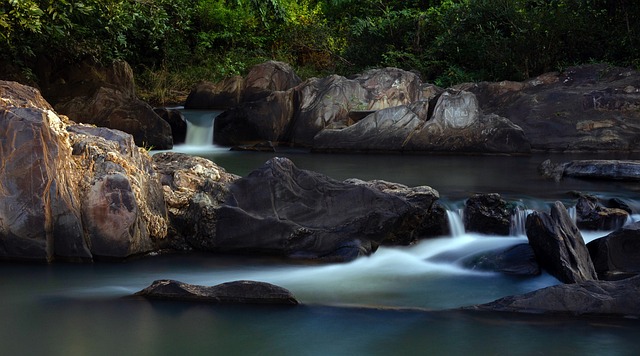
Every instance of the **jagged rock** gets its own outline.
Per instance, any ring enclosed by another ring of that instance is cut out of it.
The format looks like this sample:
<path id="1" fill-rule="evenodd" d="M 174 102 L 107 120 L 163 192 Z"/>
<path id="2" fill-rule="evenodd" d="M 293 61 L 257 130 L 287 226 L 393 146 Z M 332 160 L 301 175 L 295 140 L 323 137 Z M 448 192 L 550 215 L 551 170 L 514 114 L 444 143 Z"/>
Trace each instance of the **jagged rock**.
<path id="1" fill-rule="evenodd" d="M 601 205 L 596 197 L 588 195 L 580 194 L 576 206 L 576 224 L 580 229 L 589 230 L 614 230 L 623 226 L 630 215 L 625 210 L 614 208 L 608 208 Z"/>
<path id="2" fill-rule="evenodd" d="M 587 244 L 595 269 L 600 279 L 611 280 L 624 278 L 635 275 L 640 274 L 640 223 L 636 223 L 623 227 L 615 231 L 604 237 L 594 240 Z"/>
<path id="3" fill-rule="evenodd" d="M 173 144 L 181 144 L 185 142 L 187 133 L 187 124 L 186 120 L 184 116 L 180 111 L 176 109 L 160 108 L 154 108 L 154 112 L 165 121 L 170 124 Z"/>
<path id="4" fill-rule="evenodd" d="M 199 247 L 205 243 L 197 239 L 196 228 L 207 229 L 215 229 L 215 218 L 205 219 L 206 213 L 216 209 L 222 204 L 229 193 L 229 185 L 241 177 L 229 173 L 208 159 L 174 152 L 164 152 L 153 155 L 153 166 L 160 178 L 167 207 L 170 221 L 167 239 L 162 240 L 164 247 L 182 250 L 188 250 L 193 248 L 192 244 Z"/>
<path id="5" fill-rule="evenodd" d="M 636 302 L 640 296 L 640 276 L 619 281 L 584 281 L 572 284 L 565 284 L 548 287 L 522 295 L 502 298 L 490 303 L 464 308 L 468 310 L 491 311 L 561 315 L 602 316 L 640 317 L 640 304 Z"/>
<path id="6" fill-rule="evenodd" d="M 148 287 L 133 295 L 153 299 L 170 300 L 192 302 L 204 302 L 220 304 L 259 304 L 282 305 L 297 305 L 299 303 L 292 293 L 286 289 L 269 283 L 253 281 L 236 281 L 224 283 L 213 286 L 204 286 L 188 284 L 173 280 L 156 280 Z"/>
<path id="7" fill-rule="evenodd" d="M 532 149 L 541 150 L 564 151 L 638 151 L 640 142 L 637 138 L 640 134 L 640 91 L 634 88 L 640 88 L 640 75 L 636 71 L 625 68 L 612 67 L 605 64 L 596 64 L 568 68 L 562 73 L 548 73 L 521 83 L 507 82 L 492 83 L 486 82 L 461 85 L 460 89 L 471 91 L 477 95 L 483 111 L 497 114 L 508 119 L 523 129 L 531 143 Z"/>
<path id="8" fill-rule="evenodd" d="M 3 152 L 0 179 L 4 194 L 1 196 L 0 257 L 6 259 L 32 259 L 44 261 L 61 260 L 90 260 L 95 257 L 123 258 L 135 254 L 147 252 L 154 248 L 154 241 L 166 235 L 166 211 L 159 183 L 152 171 L 148 154 L 134 145 L 132 137 L 122 132 L 104 128 L 76 125 L 52 111 L 36 91 L 27 89 L 16 83 L 0 82 L 1 104 L 0 108 L 2 137 L 11 137 L 11 140 L 1 140 L 0 152 Z M 19 100 L 13 95 L 27 95 Z"/>
<path id="9" fill-rule="evenodd" d="M 515 245 L 507 248 L 483 252 L 465 258 L 460 262 L 464 267 L 475 270 L 492 271 L 502 273 L 509 275 L 524 276 L 535 276 L 541 273 L 540 268 L 536 260 L 535 254 L 529 244 L 524 243 Z"/>
<path id="10" fill-rule="evenodd" d="M 571 219 L 566 209 L 561 202 L 556 202 L 551 208 L 550 214 L 543 212 L 534 212 L 528 215 L 526 222 L 526 231 L 529 242 L 534 251 L 539 264 L 550 274 L 566 284 L 598 279 L 588 251 L 580 232 Z"/>
<path id="11" fill-rule="evenodd" d="M 475 194 L 466 201 L 463 216 L 465 231 L 491 235 L 509 235 L 510 231 L 512 211 L 509 207 L 507 202 L 498 194 L 494 193 L 490 194 Z"/>
<path id="12" fill-rule="evenodd" d="M 108 67 L 103 67 L 93 64 L 85 63 L 74 69 L 62 74 L 58 80 L 45 89 L 46 95 L 53 104 L 57 112 L 68 116 L 73 120 L 80 123 L 86 123 L 121 130 L 132 135 L 137 145 L 143 147 L 152 147 L 156 149 L 170 149 L 173 145 L 170 125 L 159 117 L 153 110 L 151 106 L 138 99 L 135 95 L 133 73 L 127 62 L 117 61 Z"/>

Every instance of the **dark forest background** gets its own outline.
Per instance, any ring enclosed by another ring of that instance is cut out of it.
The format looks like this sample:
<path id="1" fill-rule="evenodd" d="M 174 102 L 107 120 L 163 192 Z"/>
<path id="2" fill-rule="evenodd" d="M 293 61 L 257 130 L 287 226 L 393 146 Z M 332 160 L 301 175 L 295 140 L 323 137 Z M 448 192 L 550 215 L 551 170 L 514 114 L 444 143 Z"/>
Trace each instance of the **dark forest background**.
<path id="1" fill-rule="evenodd" d="M 243 74 L 254 64 L 272 59 L 290 63 L 303 78 L 334 73 L 349 75 L 373 67 L 392 66 L 419 72 L 424 80 L 442 86 L 468 81 L 522 80 L 545 72 L 561 70 L 568 66 L 595 62 L 640 68 L 640 1 L 632 0 L 222 0 L 1 0 L 0 5 L 0 78 L 19 80 L 35 86 L 50 70 L 88 61 L 104 63 L 117 59 L 128 61 L 136 74 L 138 88 L 143 98 L 160 104 L 175 93 L 187 91 L 199 80 L 215 81 L 230 75 Z"/>

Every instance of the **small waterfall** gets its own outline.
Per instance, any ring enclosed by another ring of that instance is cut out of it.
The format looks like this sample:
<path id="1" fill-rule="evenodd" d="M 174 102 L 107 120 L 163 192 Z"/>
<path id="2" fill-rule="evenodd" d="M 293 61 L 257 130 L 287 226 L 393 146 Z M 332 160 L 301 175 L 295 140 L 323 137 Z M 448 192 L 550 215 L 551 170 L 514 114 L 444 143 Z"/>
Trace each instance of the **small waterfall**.
<path id="1" fill-rule="evenodd" d="M 526 209 L 523 207 L 517 206 L 511 218 L 510 231 L 510 236 L 526 236 L 526 228 L 525 228 L 527 216 L 534 211 L 530 209 Z"/>
<path id="2" fill-rule="evenodd" d="M 457 237 L 461 236 L 465 234 L 465 230 L 463 222 L 463 214 L 464 210 L 459 208 L 456 212 L 448 209 L 447 212 L 447 216 L 449 227 L 450 233 L 452 237 Z"/>
<path id="3" fill-rule="evenodd" d="M 187 131 L 185 143 L 186 146 L 214 146 L 213 140 L 214 134 L 214 123 L 215 119 L 222 111 L 184 110 L 182 111 L 182 112 L 187 122 Z"/>
<path id="4" fill-rule="evenodd" d="M 577 210 L 575 206 L 567 208 L 567 213 L 568 211 L 569 216 L 574 223 L 578 222 L 577 221 Z"/>

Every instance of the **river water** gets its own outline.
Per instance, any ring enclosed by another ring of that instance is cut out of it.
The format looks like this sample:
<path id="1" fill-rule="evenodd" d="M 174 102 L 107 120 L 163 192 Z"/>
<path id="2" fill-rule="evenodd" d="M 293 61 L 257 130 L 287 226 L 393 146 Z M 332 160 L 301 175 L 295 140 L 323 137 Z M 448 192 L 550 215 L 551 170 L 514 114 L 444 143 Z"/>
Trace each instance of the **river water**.
<path id="1" fill-rule="evenodd" d="M 547 274 L 527 279 L 465 269 L 457 262 L 467 254 L 525 242 L 527 237 L 517 233 L 509 237 L 484 236 L 466 233 L 458 222 L 455 235 L 428 240 L 409 247 L 382 247 L 374 255 L 348 263 L 323 265 L 302 263 L 264 257 L 228 256 L 204 254 L 151 256 L 120 263 L 34 265 L 0 262 L 0 347 L 3 355 L 411 355 L 473 354 L 480 355 L 590 354 L 631 355 L 639 352 L 640 321 L 628 319 L 554 317 L 462 312 L 455 308 L 491 301 L 504 296 L 523 293 L 560 283 Z M 300 168 L 314 170 L 336 178 L 383 179 L 412 186 L 429 185 L 437 189 L 454 216 L 466 197 L 476 192 L 496 192 L 526 208 L 545 209 L 551 201 L 561 200 L 570 206 L 573 198 L 567 192 L 576 190 L 601 196 L 621 198 L 635 207 L 640 203 L 637 184 L 569 179 L 558 182 L 543 180 L 536 172 L 537 164 L 548 158 L 557 161 L 579 158 L 605 158 L 601 156 L 535 154 L 531 156 L 328 155 L 295 150 L 273 153 L 233 152 L 217 147 L 187 145 L 175 149 L 209 158 L 233 173 L 245 175 L 273 156 L 287 156 Z M 167 278 L 206 286 L 241 279 L 271 282 L 289 289 L 304 305 L 296 307 L 227 306 L 146 301 L 127 297 L 157 280 Z M 585 240 L 589 241 L 607 233 L 583 231 Z M 430 259 L 445 252 L 448 259 Z M 618 155 L 606 158 L 638 158 Z"/>

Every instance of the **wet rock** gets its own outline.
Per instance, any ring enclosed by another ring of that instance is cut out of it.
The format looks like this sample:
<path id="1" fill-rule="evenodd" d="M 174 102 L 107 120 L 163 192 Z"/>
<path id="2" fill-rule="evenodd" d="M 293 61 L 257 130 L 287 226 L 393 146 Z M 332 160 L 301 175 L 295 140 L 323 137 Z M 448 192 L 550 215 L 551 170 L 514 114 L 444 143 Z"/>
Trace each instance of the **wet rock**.
<path id="1" fill-rule="evenodd" d="M 587 244 L 595 269 L 600 279 L 613 280 L 624 278 L 640 274 L 640 223 L 634 223 L 617 230 L 604 237 L 594 240 Z"/>
<path id="2" fill-rule="evenodd" d="M 521 83 L 505 82 L 493 83 L 485 82 L 462 85 L 459 88 L 475 93 L 478 97 L 482 110 L 506 118 L 523 129 L 531 143 L 532 149 L 558 151 L 636 151 L 640 149 L 638 137 L 640 133 L 640 114 L 637 109 L 640 105 L 640 92 L 625 90 L 629 87 L 640 87 L 640 75 L 635 71 L 624 68 L 613 67 L 603 64 L 567 68 L 563 73 L 548 73 Z"/>
<path id="3" fill-rule="evenodd" d="M 463 216 L 465 231 L 470 232 L 476 232 L 489 235 L 501 235 L 506 236 L 510 234 L 511 218 L 513 211 L 509 207 L 507 202 L 498 194 L 494 193 L 490 194 L 475 194 L 466 201 Z"/>
<path id="4" fill-rule="evenodd" d="M 258 304 L 281 305 L 297 305 L 299 303 L 292 293 L 286 289 L 269 283 L 253 281 L 236 281 L 224 283 L 213 286 L 204 286 L 188 284 L 173 280 L 156 280 L 148 287 L 136 293 L 134 295 L 151 299 L 172 300 L 190 302 L 203 302 L 221 304 Z"/>
<path id="5" fill-rule="evenodd" d="M 539 275 L 541 272 L 534 252 L 530 245 L 526 244 L 519 244 L 503 249 L 482 252 L 465 258 L 460 263 L 466 268 L 477 270 L 490 271 L 502 273 L 509 275 L 522 276 L 532 276 Z"/>
<path id="6" fill-rule="evenodd" d="M 551 213 L 539 212 L 534 212 L 528 215 L 526 222 L 526 231 L 529 242 L 534 251 L 539 264 L 550 274 L 566 284 L 598 279 L 588 251 L 580 232 L 571 219 L 565 207 L 560 202 L 556 202 L 551 208 Z"/>
<path id="7" fill-rule="evenodd" d="M 563 177 L 568 177 L 588 179 L 615 180 L 632 181 L 636 181 L 640 180 L 640 162 L 629 160 L 578 160 L 555 164 L 548 160 L 541 164 L 539 171 L 543 176 L 554 179 L 558 181 Z"/>
<path id="8" fill-rule="evenodd" d="M 593 196 L 580 194 L 576 206 L 576 215 L 577 219 L 576 224 L 580 229 L 589 230 L 614 230 L 623 226 L 626 222 L 630 214 L 624 210 L 615 208 L 608 208 L 601 205 L 596 197 Z"/>
<path id="9" fill-rule="evenodd" d="M 618 281 L 584 281 L 572 284 L 565 284 L 548 287 L 522 295 L 505 297 L 490 303 L 464 308 L 468 310 L 491 311 L 560 315 L 601 316 L 636 317 L 640 316 L 640 304 L 636 302 L 640 296 L 640 276 Z"/>

